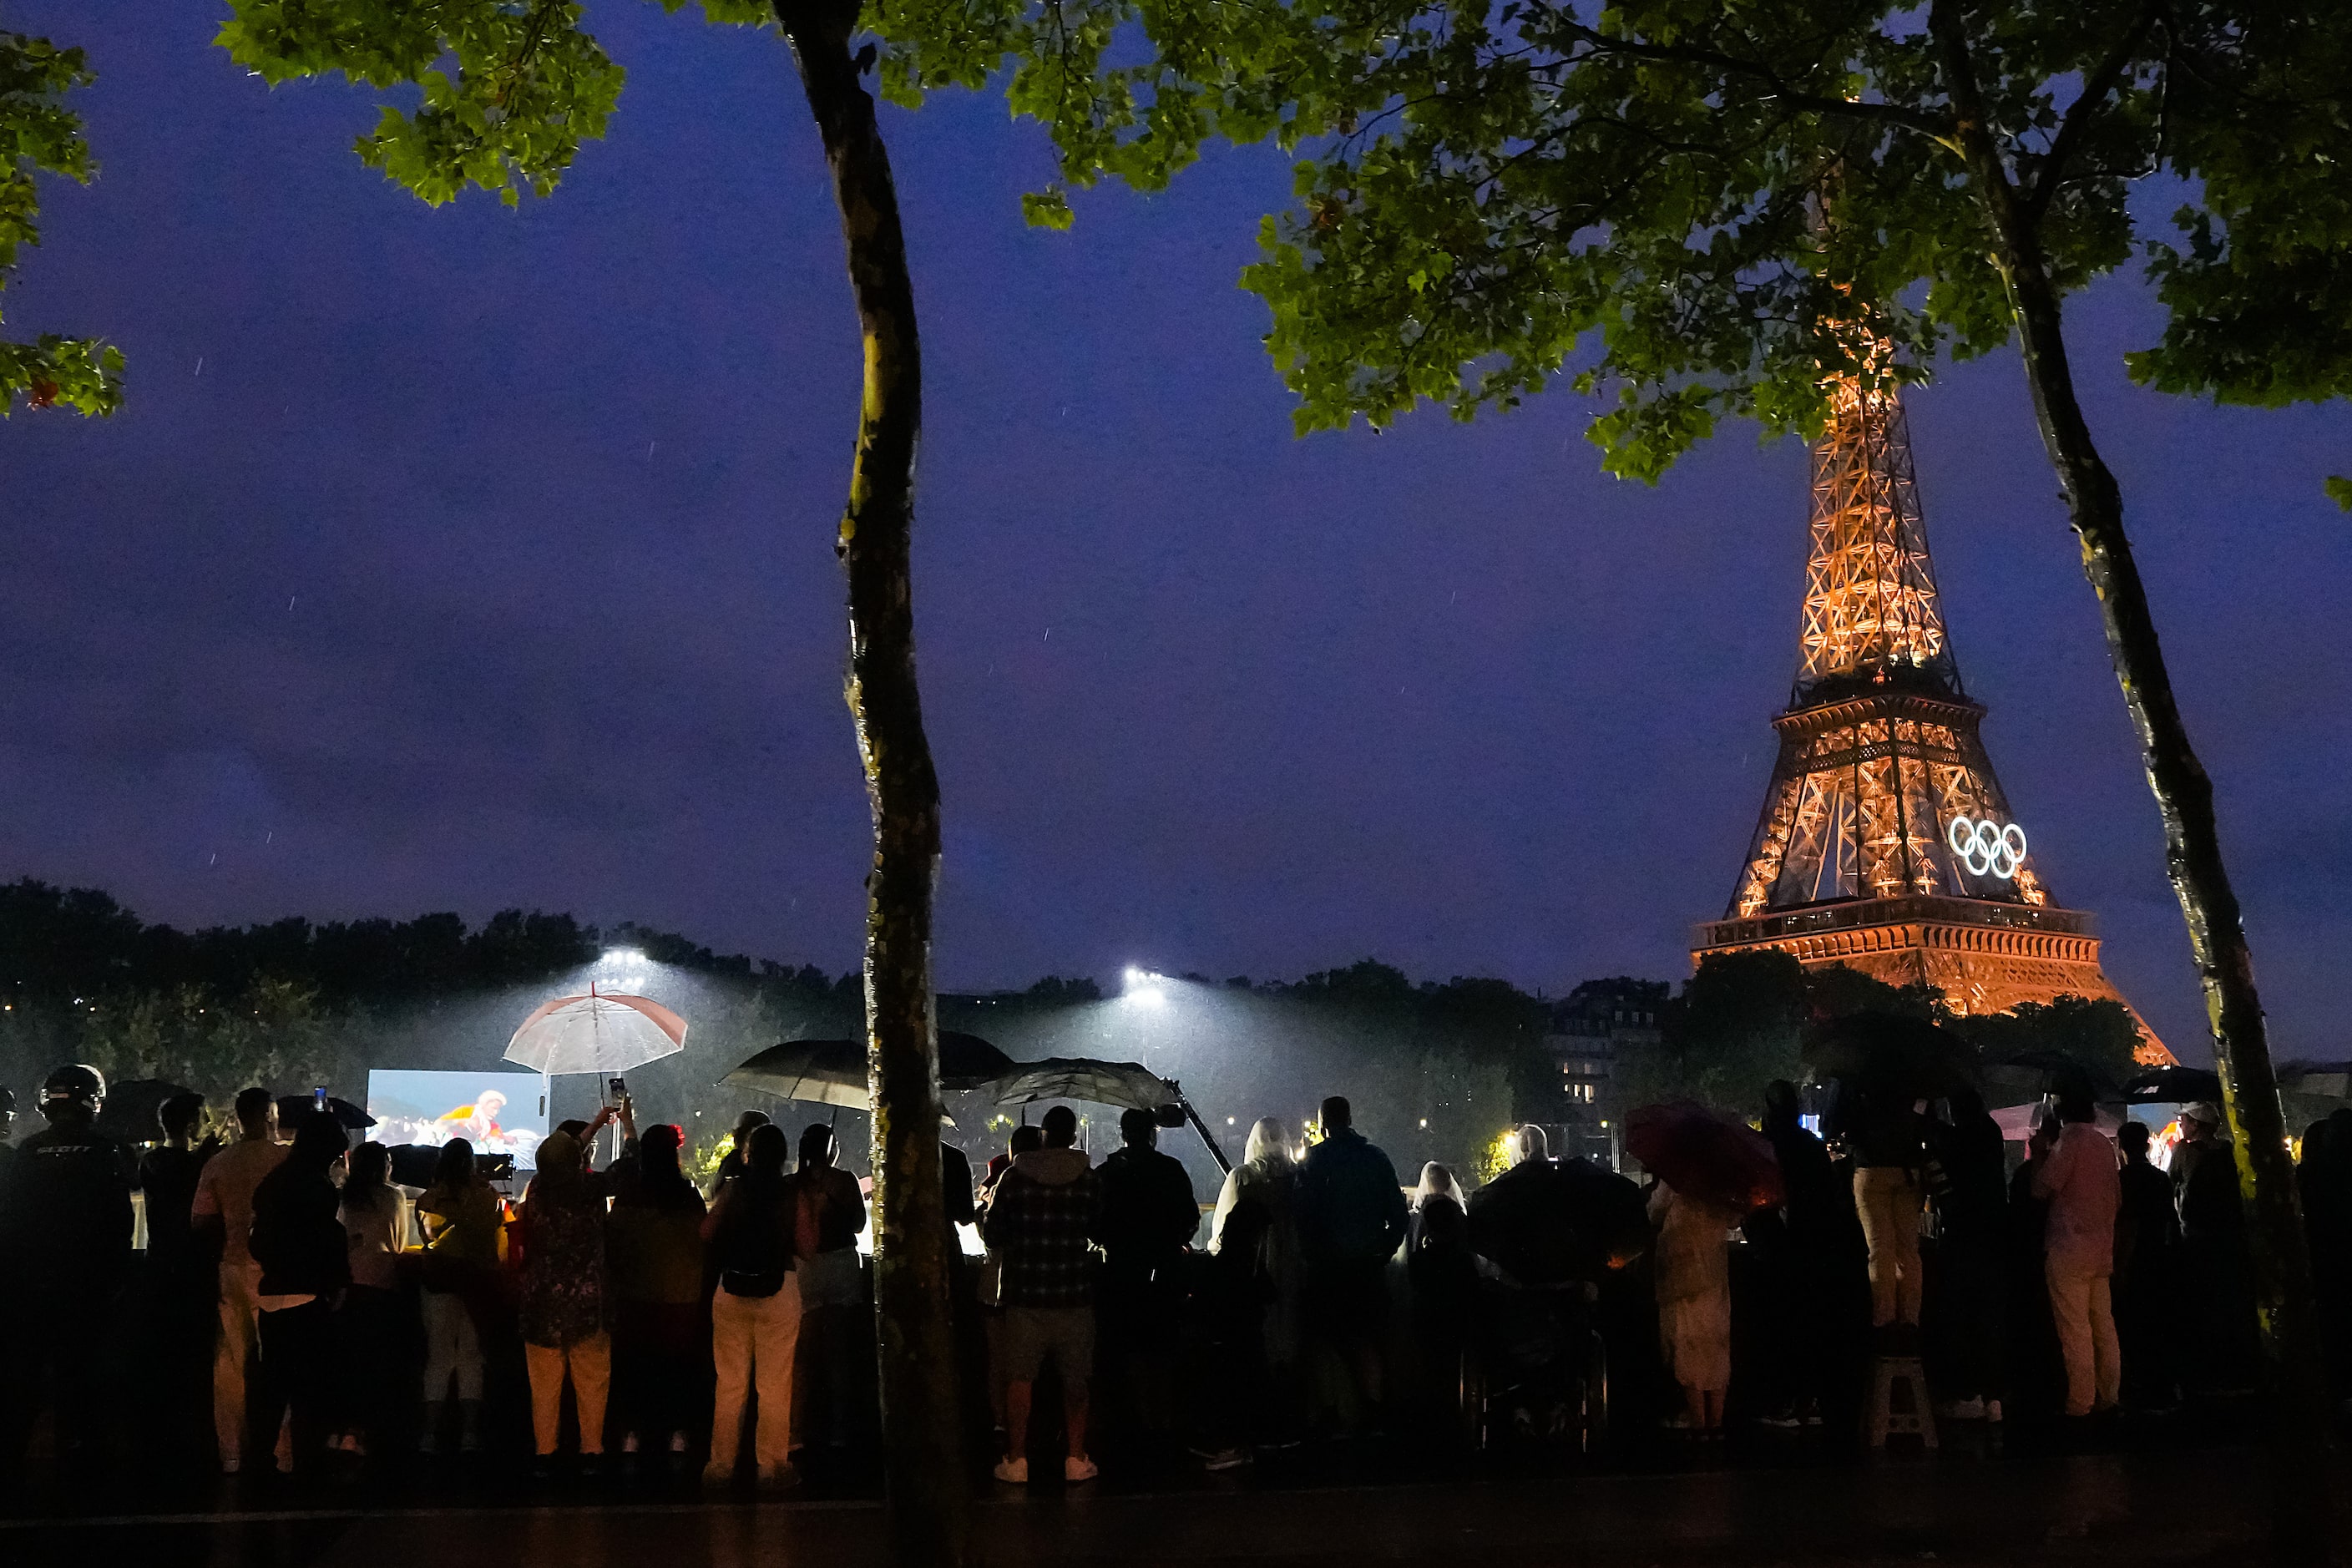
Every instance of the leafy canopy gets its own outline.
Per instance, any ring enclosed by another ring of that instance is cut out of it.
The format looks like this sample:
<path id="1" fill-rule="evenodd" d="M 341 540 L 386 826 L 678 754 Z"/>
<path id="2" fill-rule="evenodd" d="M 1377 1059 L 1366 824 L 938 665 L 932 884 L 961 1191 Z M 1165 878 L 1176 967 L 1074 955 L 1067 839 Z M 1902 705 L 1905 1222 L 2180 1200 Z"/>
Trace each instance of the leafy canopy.
<path id="1" fill-rule="evenodd" d="M 1605 7 L 1534 0 L 1300 0 L 1266 9 L 1202 3 L 1139 12 L 1154 42 L 1160 98 L 1139 119 L 1108 88 L 1055 122 L 1072 179 L 1181 164 L 1154 136 L 1270 134 L 1301 153 L 1296 208 L 1265 225 L 1265 258 L 1245 279 L 1274 311 L 1268 347 L 1301 400 L 1300 428 L 1386 422 L 1426 398 L 1462 416 L 1514 404 L 1566 369 L 1578 391 L 1609 400 L 1590 431 L 1613 472 L 1652 479 L 1727 416 L 1755 418 L 1768 434 L 1818 430 L 1827 373 L 1915 380 L 1940 350 L 1979 355 L 2008 341 L 2012 310 L 1990 253 L 1990 201 L 1960 155 L 1949 69 L 1920 5 L 1861 0 L 1628 0 Z M 2131 374 L 2165 389 L 2254 403 L 2336 396 L 2352 385 L 2352 10 L 2274 0 L 1937 0 L 1964 39 L 2009 187 L 2062 293 L 2142 256 L 2170 316 L 2161 340 L 2130 360 Z M 2160 235 L 2140 235 L 2128 202 L 2134 182 L 2163 170 L 2191 194 Z M 1123 114 L 1145 132 L 1117 146 Z M 1089 143 L 1071 122 L 1110 127 Z"/>
<path id="2" fill-rule="evenodd" d="M 1463 416 L 1517 401 L 1570 366 L 1576 389 L 1614 400 L 1590 430 L 1613 472 L 1651 479 L 1727 416 L 1751 416 L 1769 434 L 1818 429 L 1825 371 L 1916 379 L 1939 350 L 1977 356 L 2009 340 L 2011 306 L 1990 253 L 1989 200 L 1959 156 L 1948 68 L 1919 6 L 1835 0 L 1631 0 L 1606 9 L 1512 0 L 1447 6 L 1341 0 L 1301 21 L 1298 127 L 1340 126 L 1298 169 L 1298 208 L 1265 227 L 1266 261 L 1248 274 L 1276 315 L 1267 342 L 1302 400 L 1302 428 L 1391 418 L 1427 396 Z M 2143 256 L 2169 315 L 2163 340 L 2131 360 L 2131 373 L 2167 390 L 2264 403 L 2352 391 L 2351 15 L 2337 7 L 2104 0 L 1953 2 L 2011 188 L 2061 292 Z M 2130 185 L 2162 168 L 2195 193 L 2161 236 L 2136 233 Z M 1855 353 L 1855 321 L 1895 347 L 1889 363 Z"/>
<path id="3" fill-rule="evenodd" d="M 1031 222 L 1067 226 L 1066 189 L 1109 178 L 1160 188 L 1212 141 L 1272 141 L 1298 153 L 1296 207 L 1265 223 L 1265 259 L 1244 275 L 1273 310 L 1268 348 L 1300 400 L 1300 429 L 1390 421 L 1426 398 L 1465 418 L 1540 390 L 1559 374 L 1605 405 L 1590 429 L 1611 471 L 1651 479 L 1727 416 L 1754 418 L 1768 435 L 1818 430 L 1829 374 L 1912 381 L 1944 350 L 1967 358 L 2008 342 L 2012 310 L 1990 247 L 1989 202 L 1959 153 L 1949 64 L 1927 28 L 1929 8 L 1894 0 L 870 0 L 858 19 L 878 40 L 880 90 L 907 107 L 934 89 L 1003 82 L 1010 109 L 1046 125 L 1055 175 L 1023 203 Z M 2352 381 L 2352 10 L 2273 0 L 1937 0 L 1964 38 L 2010 191 L 2062 293 L 2140 258 L 2168 313 L 2161 339 L 2128 360 L 2132 375 L 2165 390 L 2259 404 L 2341 396 Z M 271 81 L 335 70 L 385 89 L 414 83 L 412 107 L 386 106 L 361 156 L 430 202 L 465 187 L 548 193 L 613 109 L 624 74 L 584 29 L 581 5 L 511 0 L 235 0 L 220 42 Z M 2129 201 L 2135 182 L 2161 172 L 2189 195 L 2157 233 L 2142 234 Z M 773 26 L 761 0 L 702 0 L 713 23 Z"/>
<path id="4" fill-rule="evenodd" d="M 94 171 L 78 117 L 64 107 L 65 94 L 93 80 L 81 50 L 58 47 L 47 39 L 0 31 L 0 288 L 4 288 L 18 264 L 20 247 L 39 243 L 37 174 L 49 173 L 86 184 Z M 29 342 L 0 341 L 0 416 L 11 411 L 20 393 L 32 408 L 67 405 L 89 416 L 110 415 L 121 404 L 123 361 L 120 350 L 95 339 L 79 339 L 48 332 Z"/>

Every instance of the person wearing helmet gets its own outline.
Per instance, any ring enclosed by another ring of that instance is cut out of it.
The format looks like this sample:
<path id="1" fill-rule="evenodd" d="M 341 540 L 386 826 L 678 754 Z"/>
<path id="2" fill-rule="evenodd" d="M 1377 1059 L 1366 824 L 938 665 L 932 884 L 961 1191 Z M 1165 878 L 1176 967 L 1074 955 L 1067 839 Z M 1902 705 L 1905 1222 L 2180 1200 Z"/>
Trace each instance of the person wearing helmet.
<path id="1" fill-rule="evenodd" d="M 95 1448 L 110 1400 L 107 1341 L 131 1262 L 133 1230 L 130 1150 L 92 1128 L 105 1096 L 105 1081 L 97 1068 L 76 1063 L 58 1068 L 44 1083 L 39 1108 L 48 1126 L 23 1141 L 5 1171 L 5 1194 L 0 1194 L 0 1255 L 9 1258 L 18 1278 L 15 1347 L 25 1359 L 0 1450 L 12 1462 L 21 1457 L 31 1424 L 46 1398 L 52 1405 L 61 1454 L 69 1458 Z"/>

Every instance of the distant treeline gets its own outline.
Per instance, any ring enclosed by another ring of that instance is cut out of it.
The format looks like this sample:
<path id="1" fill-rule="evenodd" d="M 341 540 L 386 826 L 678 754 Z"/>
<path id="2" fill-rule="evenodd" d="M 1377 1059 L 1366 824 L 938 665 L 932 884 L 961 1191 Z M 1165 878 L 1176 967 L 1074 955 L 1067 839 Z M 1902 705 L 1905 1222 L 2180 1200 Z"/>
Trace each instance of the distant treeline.
<path id="1" fill-rule="evenodd" d="M 690 1019 L 688 1050 L 629 1076 L 642 1110 L 711 1142 L 748 1099 L 716 1083 L 732 1065 L 781 1039 L 855 1036 L 864 1013 L 860 975 L 715 952 L 685 937 L 629 924 L 602 931 L 570 915 L 507 910 L 475 928 L 455 913 L 316 923 L 301 919 L 189 932 L 142 921 L 107 893 L 24 880 L 0 886 L 0 1080 L 24 1093 L 59 1061 L 89 1060 L 114 1077 L 166 1079 L 225 1101 L 249 1082 L 293 1092 L 317 1083 L 360 1100 L 371 1068 L 492 1068 L 523 1014 L 545 997 L 583 986 L 608 949 L 633 949 L 653 963 L 639 983 Z M 940 996 L 940 1026 L 981 1034 L 1020 1059 L 1070 1054 L 1139 1060 L 1178 1079 L 1234 1152 L 1258 1115 L 1297 1123 L 1327 1092 L 1353 1097 L 1360 1123 L 1407 1166 L 1425 1158 L 1473 1162 L 1512 1121 L 1560 1121 L 1562 1079 L 1546 1037 L 1574 1027 L 1596 998 L 1633 998 L 1656 1019 L 1654 1041 L 1622 1040 L 1612 1098 L 1619 1106 L 1684 1097 L 1751 1111 L 1770 1078 L 1801 1078 L 1801 1037 L 1809 1022 L 1854 1012 L 1892 1011 L 1943 1018 L 1996 1060 L 2027 1050 L 2060 1050 L 2117 1078 L 2128 1073 L 2137 1027 L 2119 1004 L 2069 998 L 1986 1018 L 1951 1019 L 1926 987 L 1897 990 L 1843 967 L 1806 972 L 1789 954 L 1762 951 L 1711 960 L 1679 986 L 1618 977 L 1549 999 L 1488 977 L 1420 983 L 1373 959 L 1287 981 L 1171 976 L 1159 1005 L 1107 994 L 1092 978 L 1047 976 L 1023 989 Z M 950 1105 L 968 1148 L 993 1143 L 1005 1111 L 966 1100 Z M 594 1087 L 558 1084 L 559 1116 L 584 1112 Z M 837 1115 L 849 1147 L 863 1145 L 862 1113 Z"/>

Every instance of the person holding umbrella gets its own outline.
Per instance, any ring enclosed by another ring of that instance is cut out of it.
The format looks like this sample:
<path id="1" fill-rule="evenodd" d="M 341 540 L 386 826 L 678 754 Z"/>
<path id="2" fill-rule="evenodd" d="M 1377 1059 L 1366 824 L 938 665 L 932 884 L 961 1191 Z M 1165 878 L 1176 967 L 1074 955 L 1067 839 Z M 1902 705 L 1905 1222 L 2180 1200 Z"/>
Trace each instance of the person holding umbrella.
<path id="1" fill-rule="evenodd" d="M 1727 1245 L 1729 1234 L 1751 1210 L 1780 1205 L 1787 1195 L 1773 1145 L 1744 1123 L 1688 1102 L 1636 1109 L 1628 1118 L 1626 1147 L 1659 1180 L 1646 1208 L 1658 1235 L 1652 1259 L 1661 1347 L 1672 1375 L 1684 1393 L 1688 1427 L 1702 1438 L 1719 1438 L 1731 1372 L 1731 1311 Z"/>

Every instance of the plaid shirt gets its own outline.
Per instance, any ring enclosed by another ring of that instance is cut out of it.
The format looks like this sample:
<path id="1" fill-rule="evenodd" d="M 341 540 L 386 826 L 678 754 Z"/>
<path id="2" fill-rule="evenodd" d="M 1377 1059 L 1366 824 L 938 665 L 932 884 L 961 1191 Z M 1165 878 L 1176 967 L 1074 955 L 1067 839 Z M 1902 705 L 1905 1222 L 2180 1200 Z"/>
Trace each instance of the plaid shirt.
<path id="1" fill-rule="evenodd" d="M 1024 1172 L 1018 1161 L 998 1181 L 982 1232 L 991 1252 L 1002 1261 L 1002 1303 L 1007 1307 L 1066 1308 L 1087 1306 L 1091 1299 L 1090 1235 L 1097 1227 L 1102 1207 L 1101 1183 L 1096 1171 L 1087 1168 L 1071 1181 L 1052 1184 Z"/>

